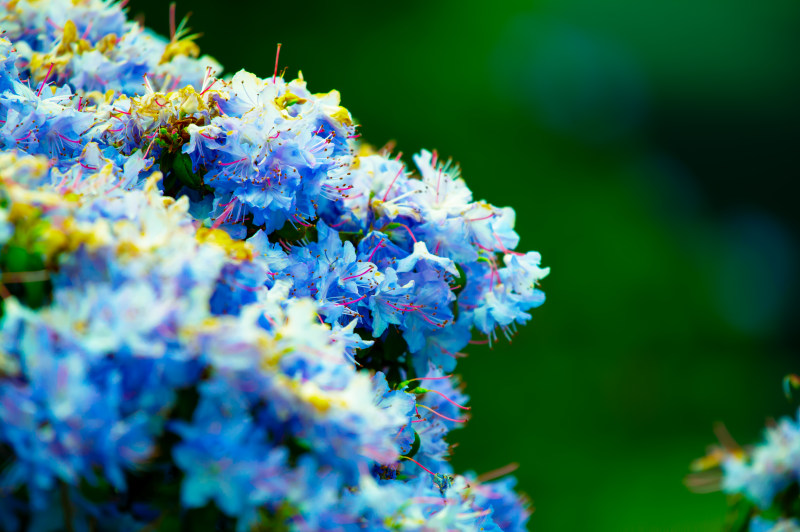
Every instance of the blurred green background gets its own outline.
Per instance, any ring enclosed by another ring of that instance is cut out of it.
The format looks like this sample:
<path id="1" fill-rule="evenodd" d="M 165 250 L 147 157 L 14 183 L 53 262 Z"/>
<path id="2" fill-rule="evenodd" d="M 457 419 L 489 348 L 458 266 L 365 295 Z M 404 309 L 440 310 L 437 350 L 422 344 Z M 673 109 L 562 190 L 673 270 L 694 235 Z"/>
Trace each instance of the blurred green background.
<path id="1" fill-rule="evenodd" d="M 474 415 L 468 427 L 452 435 L 460 443 L 453 459 L 458 470 L 488 471 L 517 460 L 519 486 L 535 503 L 531 530 L 720 530 L 726 508 L 723 495 L 693 495 L 681 484 L 689 463 L 714 441 L 711 424 L 721 420 L 741 444 L 757 439 L 766 418 L 791 413 L 779 384 L 784 374 L 797 370 L 799 295 L 797 276 L 799 223 L 794 189 L 800 108 L 800 4 L 795 0 L 551 0 L 472 2 L 449 0 L 390 2 L 287 2 L 196 0 L 178 3 L 179 17 L 192 10 L 191 27 L 205 34 L 198 43 L 232 73 L 243 67 L 265 77 L 273 73 L 276 42 L 283 43 L 280 63 L 292 78 L 300 68 L 313 91 L 340 90 L 366 139 L 379 146 L 393 138 L 406 156 L 426 146 L 457 159 L 476 197 L 516 208 L 523 249 L 539 250 L 552 273 L 543 285 L 549 299 L 511 344 L 472 347 L 459 369 L 467 381 Z M 132 0 L 129 9 L 162 34 L 168 34 L 168 1 Z"/>

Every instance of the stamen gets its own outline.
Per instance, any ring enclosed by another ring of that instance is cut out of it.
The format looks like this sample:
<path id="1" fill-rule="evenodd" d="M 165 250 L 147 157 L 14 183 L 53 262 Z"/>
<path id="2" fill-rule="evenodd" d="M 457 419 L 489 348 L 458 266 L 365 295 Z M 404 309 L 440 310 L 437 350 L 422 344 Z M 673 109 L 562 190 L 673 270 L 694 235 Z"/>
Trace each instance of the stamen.
<path id="1" fill-rule="evenodd" d="M 94 19 L 90 19 L 90 20 L 84 33 L 82 34 L 81 39 L 85 40 L 88 36 L 93 24 Z"/>
<path id="2" fill-rule="evenodd" d="M 335 304 L 337 305 L 335 306 L 343 306 L 350 305 L 350 304 L 358 302 L 366 298 L 370 294 L 366 294 L 354 300 Z"/>
<path id="3" fill-rule="evenodd" d="M 219 163 L 220 166 L 228 166 L 243 162 L 244 161 L 246 160 L 246 157 L 241 158 L 241 159 L 226 163 Z"/>
<path id="4" fill-rule="evenodd" d="M 477 481 L 480 483 L 487 482 L 513 472 L 519 468 L 519 464 L 513 461 L 512 463 L 497 469 L 482 474 L 477 477 Z"/>
<path id="5" fill-rule="evenodd" d="M 493 212 L 488 215 L 483 217 L 471 219 L 464 219 L 464 221 L 469 223 L 470 222 L 480 221 L 492 218 L 496 215 Z"/>
<path id="6" fill-rule="evenodd" d="M 414 459 L 406 456 L 401 455 L 399 458 L 408 460 L 414 463 L 424 470 L 430 474 L 434 476 L 436 476 L 437 475 Z"/>
<path id="7" fill-rule="evenodd" d="M 451 404 L 461 409 L 466 410 L 471 410 L 471 407 L 466 407 L 459 404 L 454 401 L 442 393 L 436 390 L 433 390 L 421 388 L 417 388 L 412 391 L 415 393 L 426 393 L 430 392 L 438 394 Z"/>
<path id="8" fill-rule="evenodd" d="M 459 513 L 458 516 L 463 519 L 472 519 L 485 516 L 490 514 L 492 510 L 491 508 L 478 512 L 468 513 Z"/>
<path id="9" fill-rule="evenodd" d="M 278 42 L 277 47 L 275 63 L 275 68 L 273 78 L 273 84 L 275 84 L 277 75 L 279 60 L 279 56 L 282 44 Z"/>
<path id="10" fill-rule="evenodd" d="M 444 419 L 454 422 L 463 423 L 465 423 L 469 420 L 465 419 L 459 419 L 451 418 L 442 414 L 431 408 L 420 404 L 418 406 L 427 410 Z"/>
<path id="11" fill-rule="evenodd" d="M 362 272 L 357 274 L 339 279 L 343 281 L 363 276 L 370 272 L 374 269 L 374 266 L 370 265 L 369 267 Z"/>
<path id="12" fill-rule="evenodd" d="M 218 80 L 215 78 L 208 87 L 207 87 L 198 95 L 201 96 L 211 88 Z"/>
<path id="13" fill-rule="evenodd" d="M 447 505 L 449 500 L 443 498 L 431 497 L 412 497 L 410 501 L 421 504 L 432 504 Z"/>
<path id="14" fill-rule="evenodd" d="M 381 240 L 371 254 L 368 259 L 367 262 L 372 262 L 372 260 L 376 252 L 380 249 L 384 247 L 385 247 L 385 241 Z"/>
<path id="15" fill-rule="evenodd" d="M 211 228 L 211 229 L 215 229 L 221 225 L 230 215 L 236 205 L 235 200 L 230 202 L 220 215 L 215 221 Z"/>
<path id="16" fill-rule="evenodd" d="M 386 191 L 382 199 L 385 202 L 388 196 L 389 192 L 398 178 L 404 170 L 404 165 L 402 165 L 400 169 L 395 176 Z M 399 159 L 399 154 L 398 157 Z"/>
<path id="17" fill-rule="evenodd" d="M 493 231 L 492 233 L 495 238 L 499 244 L 500 248 L 504 253 L 519 256 L 523 256 L 526 254 L 513 251 L 506 249 L 497 233 Z"/>
<path id="18" fill-rule="evenodd" d="M 405 228 L 408 232 L 412 239 L 414 243 L 417 243 L 417 240 L 411 230 L 407 225 L 403 224 L 397 224 L 400 226 Z"/>
<path id="19" fill-rule="evenodd" d="M 43 79 L 39 88 L 37 92 L 37 97 L 40 97 L 45 85 L 48 78 L 52 72 L 54 67 L 54 63 L 51 62 L 50 66 L 47 73 Z"/>
<path id="20" fill-rule="evenodd" d="M 452 377 L 452 375 L 444 375 L 446 376 L 434 377 L 420 377 L 409 379 L 400 384 L 407 383 L 418 380 L 442 380 L 447 379 Z"/>
<path id="21" fill-rule="evenodd" d="M 80 141 L 71 139 L 65 136 L 60 133 L 57 133 L 57 136 L 66 141 L 72 143 L 76 144 L 80 144 Z"/>
<path id="22" fill-rule="evenodd" d="M 295 220 L 303 226 L 306 227 L 311 227 L 314 225 L 305 222 L 295 214 L 293 216 Z"/>
<path id="23" fill-rule="evenodd" d="M 171 41 L 175 41 L 176 33 L 175 13 L 176 9 L 176 3 L 172 2 L 169 7 L 169 16 L 170 38 Z"/>

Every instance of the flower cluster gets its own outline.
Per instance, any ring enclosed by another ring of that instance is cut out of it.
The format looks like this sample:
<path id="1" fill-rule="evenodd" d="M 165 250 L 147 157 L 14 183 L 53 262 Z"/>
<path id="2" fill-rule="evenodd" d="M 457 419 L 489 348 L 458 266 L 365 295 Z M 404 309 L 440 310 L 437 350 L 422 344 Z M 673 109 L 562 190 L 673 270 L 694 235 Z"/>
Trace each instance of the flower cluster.
<path id="1" fill-rule="evenodd" d="M 426 150 L 414 157 L 415 173 L 389 151 L 364 145 L 337 92 L 312 94 L 302 78 L 288 82 L 276 73 L 264 79 L 243 71 L 225 79 L 216 76 L 220 66 L 200 53 L 183 20 L 166 40 L 127 20 L 121 3 L 104 0 L 13 0 L 0 3 L 4 33 L 0 41 L 0 291 L 0 460 L 0 520 L 5 530 L 136 530 L 147 529 L 269 530 L 525 530 L 527 503 L 513 492 L 514 480 L 453 474 L 446 434 L 468 420 L 467 397 L 452 370 L 467 344 L 511 335 L 545 299 L 537 284 L 548 272 L 537 253 L 518 253 L 513 210 L 475 200 L 455 165 Z"/>
<path id="2" fill-rule="evenodd" d="M 720 488 L 731 497 L 732 509 L 729 526 L 731 530 L 794 532 L 800 531 L 800 462 L 800 410 L 796 419 L 786 417 L 766 428 L 764 441 L 751 448 L 742 448 L 726 435 L 723 439 L 723 446 L 712 447 L 710 453 L 693 464 L 695 470 L 700 472 L 695 477 L 696 485 L 708 484 L 703 475 L 710 470 L 720 469 L 721 479 L 713 479 L 710 485 Z M 791 374 L 786 382 L 800 384 L 800 379 Z"/>

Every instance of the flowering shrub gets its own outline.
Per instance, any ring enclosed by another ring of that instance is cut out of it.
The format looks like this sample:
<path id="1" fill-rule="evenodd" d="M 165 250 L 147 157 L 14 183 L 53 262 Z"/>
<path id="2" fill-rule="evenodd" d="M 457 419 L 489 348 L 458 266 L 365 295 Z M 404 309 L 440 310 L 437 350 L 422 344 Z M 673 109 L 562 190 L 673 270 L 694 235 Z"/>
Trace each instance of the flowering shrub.
<path id="1" fill-rule="evenodd" d="M 3 530 L 337 530 L 360 529 L 435 530 L 524 530 L 528 515 L 526 502 L 513 492 L 514 479 L 494 480 L 452 472 L 446 435 L 468 419 L 467 397 L 452 372 L 465 345 L 512 334 L 545 299 L 537 284 L 548 272 L 537 253 L 516 253 L 515 211 L 475 200 L 455 165 L 426 150 L 413 157 L 416 173 L 396 156 L 363 143 L 337 92 L 312 94 L 302 78 L 287 82 L 277 71 L 265 79 L 243 71 L 225 79 L 215 76 L 221 67 L 200 51 L 182 22 L 167 40 L 126 19 L 122 3 L 105 0 L 7 0 L 2 2 L 0 52 L 0 247 L 2 314 L 0 337 L 0 518 Z"/>
<path id="2" fill-rule="evenodd" d="M 694 462 L 693 469 L 697 472 L 690 480 L 690 486 L 702 488 L 721 489 L 730 496 L 731 510 L 726 529 L 756 532 L 800 532 L 800 411 L 796 420 L 788 417 L 767 427 L 764 441 L 750 448 L 742 448 L 723 432 L 721 439 L 722 446 L 713 446 L 707 456 Z M 791 387 L 800 388 L 800 377 L 791 375 L 786 377 L 785 384 L 786 394 L 790 397 Z"/>

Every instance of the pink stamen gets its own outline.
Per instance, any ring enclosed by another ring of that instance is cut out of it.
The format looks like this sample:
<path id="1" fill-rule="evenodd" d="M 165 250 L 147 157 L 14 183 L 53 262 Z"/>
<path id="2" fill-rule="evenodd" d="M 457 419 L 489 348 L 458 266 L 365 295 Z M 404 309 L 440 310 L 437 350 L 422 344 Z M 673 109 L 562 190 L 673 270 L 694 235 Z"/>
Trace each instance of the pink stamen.
<path id="1" fill-rule="evenodd" d="M 269 138 L 267 139 L 273 140 L 279 137 L 279 136 L 281 132 L 279 130 L 275 135 L 267 137 Z"/>
<path id="2" fill-rule="evenodd" d="M 410 382 L 418 380 L 441 380 L 448 379 L 452 377 L 452 375 L 445 375 L 447 376 L 433 377 L 420 377 L 409 379 L 403 382 Z"/>
<path id="3" fill-rule="evenodd" d="M 400 456 L 400 458 L 408 460 L 414 463 L 421 468 L 430 474 L 435 476 L 435 473 L 434 473 L 414 459 L 409 457 L 404 456 Z"/>
<path id="4" fill-rule="evenodd" d="M 518 256 L 522 256 L 525 254 L 506 249 L 497 233 L 493 231 L 493 235 L 497 241 L 499 245 L 501 250 L 505 253 Z"/>
<path id="5" fill-rule="evenodd" d="M 265 318 L 273 328 L 276 327 L 276 324 L 274 320 L 265 312 L 264 311 L 263 315 Z"/>
<path id="6" fill-rule="evenodd" d="M 464 219 L 464 221 L 469 223 L 470 222 L 480 221 L 492 218 L 495 216 L 495 213 L 491 213 L 488 215 L 483 217 L 472 219 Z"/>
<path id="7" fill-rule="evenodd" d="M 439 322 L 436 322 L 432 320 L 422 312 L 421 313 L 420 309 L 416 309 L 414 310 L 420 311 L 419 314 L 423 319 L 423 320 L 432 325 L 438 327 L 443 327 L 443 324 Z"/>
<path id="8" fill-rule="evenodd" d="M 33 131 L 32 130 L 28 132 L 28 134 L 20 138 L 17 138 L 16 141 L 19 142 L 26 140 L 32 135 Z"/>
<path id="9" fill-rule="evenodd" d="M 51 63 L 48 71 L 46 75 L 43 79 L 39 88 L 37 92 L 37 96 L 38 98 L 41 94 L 43 90 L 46 83 L 46 81 L 52 72 L 54 67 L 54 63 Z"/>
<path id="10" fill-rule="evenodd" d="M 365 275 L 370 272 L 374 269 L 374 266 L 370 265 L 370 266 L 366 268 L 363 272 L 357 274 L 342 278 L 340 280 L 344 281 L 355 278 Z"/>
<path id="11" fill-rule="evenodd" d="M 432 158 L 432 166 L 434 166 L 435 168 L 438 158 L 438 151 L 434 149 L 432 153 L 433 157 Z"/>
<path id="12" fill-rule="evenodd" d="M 411 230 L 407 225 L 403 224 L 397 224 L 400 226 L 405 228 L 408 232 L 412 239 L 414 243 L 417 243 L 417 240 Z"/>
<path id="13" fill-rule="evenodd" d="M 59 133 L 57 133 L 57 136 L 61 138 L 61 139 L 71 143 L 78 144 L 80 144 L 80 141 L 71 139 Z"/>
<path id="14" fill-rule="evenodd" d="M 112 192 L 121 186 L 123 182 L 124 181 L 120 180 L 114 186 L 109 189 L 105 191 L 105 194 L 110 194 L 108 193 Z"/>
<path id="15" fill-rule="evenodd" d="M 114 108 L 112 108 L 112 112 L 116 112 L 130 116 L 131 114 L 131 112 L 130 111 L 126 111 Z"/>
<path id="16" fill-rule="evenodd" d="M 240 283 L 239 283 L 233 279 L 229 279 L 228 282 L 231 282 L 230 283 L 238 288 L 251 292 L 255 292 L 259 291 L 260 287 L 252 287 L 244 285 Z"/>
<path id="17" fill-rule="evenodd" d="M 469 420 L 465 419 L 457 419 L 448 417 L 425 405 L 418 405 L 418 406 L 423 408 L 444 419 L 454 422 L 463 423 L 465 423 Z"/>
<path id="18" fill-rule="evenodd" d="M 229 217 L 235 206 L 235 201 L 231 201 L 221 214 L 215 221 L 211 228 L 212 229 L 216 229 Z"/>
<path id="19" fill-rule="evenodd" d="M 347 223 L 348 221 L 349 220 L 345 220 L 343 221 L 336 224 L 330 225 L 328 226 L 332 228 L 337 228 Z"/>
<path id="20" fill-rule="evenodd" d="M 154 132 L 152 139 L 145 152 L 143 155 L 144 158 L 147 158 L 148 155 L 157 138 L 156 134 Z"/>
<path id="21" fill-rule="evenodd" d="M 400 312 L 410 312 L 414 310 L 416 309 L 407 309 L 401 308 L 395 305 L 388 301 L 382 301 L 386 304 L 392 308 Z"/>
<path id="22" fill-rule="evenodd" d="M 437 255 L 441 245 L 441 241 L 438 241 L 433 253 L 435 255 Z"/>
<path id="23" fill-rule="evenodd" d="M 82 167 L 88 170 L 97 170 L 97 167 L 87 165 L 81 162 L 80 165 Z"/>
<path id="24" fill-rule="evenodd" d="M 212 137 L 202 132 L 200 132 L 199 135 L 209 140 L 217 141 L 215 137 Z"/>
<path id="25" fill-rule="evenodd" d="M 385 241 L 381 240 L 369 257 L 367 261 L 368 262 L 372 262 L 372 260 L 376 252 L 380 249 L 384 247 L 385 247 Z"/>
<path id="26" fill-rule="evenodd" d="M 414 497 L 410 499 L 413 503 L 426 504 L 432 504 L 447 505 L 448 503 L 447 499 L 444 499 L 432 497 Z"/>
<path id="27" fill-rule="evenodd" d="M 296 214 L 292 216 L 295 220 L 303 226 L 306 227 L 311 227 L 314 225 L 302 221 Z"/>
<path id="28" fill-rule="evenodd" d="M 350 304 L 358 302 L 366 298 L 370 294 L 366 294 L 354 300 L 335 304 L 337 305 L 335 306 L 343 306 L 350 305 Z"/>
<path id="29" fill-rule="evenodd" d="M 217 81 L 217 79 L 214 79 L 211 84 L 202 91 L 199 95 L 200 96 L 201 96 L 211 88 Z"/>
<path id="30" fill-rule="evenodd" d="M 275 84 L 276 80 L 279 62 L 279 57 L 282 44 L 278 42 L 277 47 L 275 63 L 275 66 L 273 78 L 273 84 Z"/>
<path id="31" fill-rule="evenodd" d="M 176 28 L 175 12 L 176 10 L 176 3 L 172 2 L 169 7 L 169 18 L 170 36 L 170 40 L 173 41 L 175 40 Z"/>
<path id="32" fill-rule="evenodd" d="M 80 111 L 81 109 L 82 104 L 83 100 L 82 96 L 80 96 L 79 99 L 77 107 L 77 110 Z"/>
<path id="33" fill-rule="evenodd" d="M 347 136 L 347 138 L 352 139 L 357 138 L 361 136 L 361 134 L 357 134 L 355 135 L 351 135 Z"/>
<path id="34" fill-rule="evenodd" d="M 438 394 L 451 404 L 461 409 L 466 410 L 471 410 L 471 407 L 466 407 L 459 404 L 454 401 L 442 393 L 436 390 L 434 390 L 426 389 L 426 392 L 430 392 Z"/>
<path id="35" fill-rule="evenodd" d="M 85 31 L 82 36 L 81 39 L 85 40 L 87 38 L 90 31 L 92 27 L 93 21 L 93 19 L 90 19 L 90 20 Z"/>
<path id="36" fill-rule="evenodd" d="M 382 201 L 386 201 L 390 190 L 391 190 L 394 184 L 398 178 L 402 173 L 404 170 L 404 164 L 397 173 L 390 184 L 390 185 L 387 189 L 383 197 Z"/>
<path id="37" fill-rule="evenodd" d="M 468 342 L 469 344 L 478 345 L 485 345 L 489 343 L 489 339 L 481 341 L 477 340 L 469 340 Z"/>
<path id="38" fill-rule="evenodd" d="M 228 166 L 243 162 L 244 161 L 246 160 L 246 157 L 241 158 L 241 159 L 226 163 L 219 163 L 220 166 Z"/>

